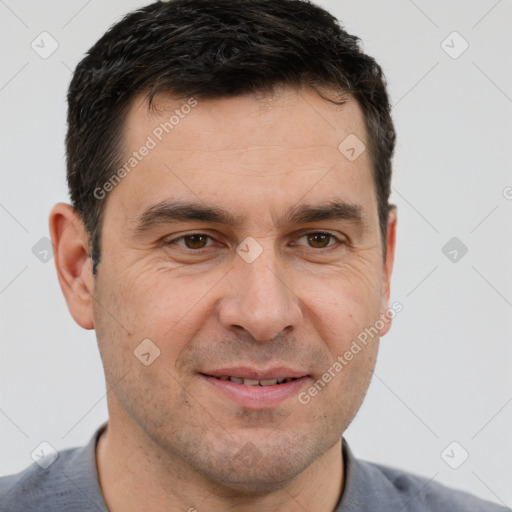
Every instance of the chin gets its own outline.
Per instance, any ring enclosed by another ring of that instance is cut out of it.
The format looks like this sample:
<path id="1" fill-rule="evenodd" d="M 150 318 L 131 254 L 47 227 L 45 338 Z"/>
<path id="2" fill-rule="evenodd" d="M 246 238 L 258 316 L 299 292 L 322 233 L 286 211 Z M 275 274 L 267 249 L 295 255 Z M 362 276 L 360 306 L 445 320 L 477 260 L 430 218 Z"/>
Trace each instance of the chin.
<path id="1" fill-rule="evenodd" d="M 299 474 L 305 469 L 290 467 L 290 460 L 282 462 L 280 460 L 273 468 L 264 463 L 255 467 L 249 468 L 242 463 L 233 464 L 228 468 L 221 468 L 218 466 L 207 476 L 210 480 L 216 483 L 216 493 L 220 496 L 234 496 L 252 498 L 262 497 L 285 487 Z"/>
<path id="2" fill-rule="evenodd" d="M 215 483 L 219 495 L 228 496 L 233 495 L 251 497 L 263 496 L 281 489 L 285 487 L 300 474 L 322 454 L 326 447 L 311 443 L 311 439 L 306 436 L 283 436 L 278 440 L 270 436 L 265 439 L 254 438 L 254 441 L 247 440 L 243 443 L 219 445 L 210 450 L 195 453 L 195 461 L 189 460 L 209 481 Z"/>

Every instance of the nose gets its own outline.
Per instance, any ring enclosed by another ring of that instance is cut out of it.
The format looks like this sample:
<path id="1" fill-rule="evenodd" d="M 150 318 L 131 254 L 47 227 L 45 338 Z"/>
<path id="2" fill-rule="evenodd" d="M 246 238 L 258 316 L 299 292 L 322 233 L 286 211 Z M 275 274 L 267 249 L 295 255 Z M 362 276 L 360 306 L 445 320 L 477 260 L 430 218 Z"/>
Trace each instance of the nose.
<path id="1" fill-rule="evenodd" d="M 229 292 L 223 298 L 218 309 L 219 319 L 224 328 L 238 332 L 242 329 L 250 333 L 256 341 L 268 341 L 288 330 L 292 330 L 297 327 L 302 317 L 299 300 L 293 289 L 293 283 L 287 282 L 285 274 L 277 268 L 271 257 L 263 256 L 268 251 L 264 251 L 254 262 L 248 263 L 240 258 L 236 263 L 229 276 Z"/>

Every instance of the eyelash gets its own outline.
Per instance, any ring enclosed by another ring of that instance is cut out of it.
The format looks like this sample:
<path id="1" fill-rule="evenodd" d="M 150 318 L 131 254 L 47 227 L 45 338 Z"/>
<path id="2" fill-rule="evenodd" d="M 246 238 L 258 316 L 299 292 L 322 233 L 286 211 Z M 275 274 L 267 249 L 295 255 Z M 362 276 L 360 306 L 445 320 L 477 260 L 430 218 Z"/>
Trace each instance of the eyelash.
<path id="1" fill-rule="evenodd" d="M 180 245 L 180 247 L 187 251 L 199 253 L 209 248 L 210 246 L 203 247 L 199 249 L 192 249 L 182 245 L 176 243 L 178 241 L 183 240 L 186 238 L 198 235 L 205 236 L 211 240 L 215 240 L 211 236 L 205 233 L 199 232 L 192 232 L 194 233 L 189 233 L 164 242 L 165 245 L 172 245 L 172 244 Z M 311 249 L 322 250 L 327 250 L 332 248 L 336 246 L 337 244 L 342 245 L 346 245 L 346 243 L 331 233 L 327 232 L 319 231 L 314 231 L 305 233 L 298 238 L 300 239 L 309 235 L 326 235 L 332 239 L 334 239 L 336 243 L 321 248 L 307 247 Z"/>

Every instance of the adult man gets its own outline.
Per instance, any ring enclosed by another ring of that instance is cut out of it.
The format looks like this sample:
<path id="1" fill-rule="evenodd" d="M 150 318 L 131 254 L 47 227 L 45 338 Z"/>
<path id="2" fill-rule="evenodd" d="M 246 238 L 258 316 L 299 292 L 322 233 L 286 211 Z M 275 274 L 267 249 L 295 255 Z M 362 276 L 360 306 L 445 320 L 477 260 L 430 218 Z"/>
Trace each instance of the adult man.
<path id="1" fill-rule="evenodd" d="M 325 11 L 299 0 L 179 0 L 155 3 L 126 17 L 103 36 L 79 65 L 70 86 L 67 145 L 69 186 L 73 206 L 58 203 L 51 212 L 50 225 L 59 280 L 72 316 L 82 328 L 95 329 L 108 387 L 109 419 L 84 450 L 65 452 L 43 472 L 37 467 L 1 481 L 0 505 L 7 510 L 165 510 L 232 511 L 465 510 L 497 510 L 501 508 L 411 475 L 356 460 L 341 437 L 362 403 L 374 369 L 379 339 L 389 330 L 394 309 L 389 303 L 396 230 L 396 208 L 388 203 L 395 136 L 381 69 Z M 373 327 L 378 334 L 360 336 Z"/>

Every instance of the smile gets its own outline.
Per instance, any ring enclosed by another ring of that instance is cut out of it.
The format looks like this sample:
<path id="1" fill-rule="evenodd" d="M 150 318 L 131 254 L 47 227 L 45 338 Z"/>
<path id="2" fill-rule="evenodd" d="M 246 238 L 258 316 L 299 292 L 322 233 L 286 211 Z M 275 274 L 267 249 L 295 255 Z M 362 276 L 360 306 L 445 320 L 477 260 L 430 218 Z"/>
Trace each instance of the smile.
<path id="1" fill-rule="evenodd" d="M 248 386 L 271 386 L 290 382 L 296 380 L 296 378 L 290 377 L 285 377 L 270 379 L 255 380 L 255 379 L 237 377 L 229 376 L 222 376 L 220 377 L 213 377 L 219 380 L 226 381 L 230 381 L 238 384 L 242 384 Z"/>
<path id="2" fill-rule="evenodd" d="M 304 372 L 281 367 L 266 371 L 246 368 L 228 368 L 199 373 L 202 382 L 218 397 L 245 409 L 267 409 L 276 407 L 288 400 L 293 398 L 311 382 L 311 377 Z"/>

